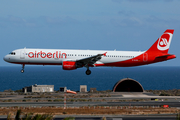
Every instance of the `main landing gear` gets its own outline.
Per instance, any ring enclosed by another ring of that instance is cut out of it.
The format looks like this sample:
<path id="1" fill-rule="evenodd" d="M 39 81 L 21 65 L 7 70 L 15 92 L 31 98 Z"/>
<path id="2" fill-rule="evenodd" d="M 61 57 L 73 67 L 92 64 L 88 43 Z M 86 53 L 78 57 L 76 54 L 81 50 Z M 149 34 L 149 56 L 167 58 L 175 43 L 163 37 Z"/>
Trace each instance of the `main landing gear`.
<path id="1" fill-rule="evenodd" d="M 24 68 L 25 64 L 23 64 L 22 67 L 21 73 L 24 73 Z"/>
<path id="2" fill-rule="evenodd" d="M 91 72 L 88 68 L 86 71 L 86 75 L 90 75 L 91 73 Z"/>
<path id="3" fill-rule="evenodd" d="M 87 68 L 86 73 L 86 75 L 90 75 L 91 73 L 90 69 L 89 71 L 89 66 L 87 65 L 84 66 Z"/>

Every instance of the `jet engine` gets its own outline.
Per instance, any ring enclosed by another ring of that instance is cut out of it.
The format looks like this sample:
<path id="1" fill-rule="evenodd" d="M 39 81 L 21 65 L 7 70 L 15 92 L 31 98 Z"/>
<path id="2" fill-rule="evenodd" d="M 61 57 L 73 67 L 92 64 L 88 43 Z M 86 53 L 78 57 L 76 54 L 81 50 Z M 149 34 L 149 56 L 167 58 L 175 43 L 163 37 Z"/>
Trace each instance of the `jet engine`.
<path id="1" fill-rule="evenodd" d="M 72 61 L 63 61 L 62 68 L 63 66 L 63 70 L 72 70 L 77 69 L 76 64 L 76 62 Z"/>

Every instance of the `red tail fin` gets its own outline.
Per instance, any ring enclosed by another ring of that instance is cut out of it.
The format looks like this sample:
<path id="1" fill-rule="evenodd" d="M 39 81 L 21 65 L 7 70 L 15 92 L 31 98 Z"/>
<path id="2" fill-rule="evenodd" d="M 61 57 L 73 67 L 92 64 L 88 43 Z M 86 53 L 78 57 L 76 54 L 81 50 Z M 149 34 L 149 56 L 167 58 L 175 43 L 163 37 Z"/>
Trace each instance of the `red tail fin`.
<path id="1" fill-rule="evenodd" d="M 147 52 L 153 52 L 151 51 L 156 52 L 160 52 L 164 54 L 167 54 L 169 49 L 173 34 L 174 30 L 172 29 L 168 29 L 160 36 L 162 37 L 159 37 L 157 41 L 149 48 Z"/>

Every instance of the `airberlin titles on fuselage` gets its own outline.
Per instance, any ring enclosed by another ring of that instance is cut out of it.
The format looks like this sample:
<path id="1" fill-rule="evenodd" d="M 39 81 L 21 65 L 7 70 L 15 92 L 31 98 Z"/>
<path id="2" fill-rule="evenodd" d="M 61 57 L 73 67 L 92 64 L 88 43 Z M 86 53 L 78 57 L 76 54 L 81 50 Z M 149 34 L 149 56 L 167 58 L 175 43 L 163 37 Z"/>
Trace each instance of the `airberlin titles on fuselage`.
<path id="1" fill-rule="evenodd" d="M 38 52 L 36 51 L 34 52 L 29 52 L 28 55 L 29 58 L 41 58 L 39 57 L 44 58 L 67 58 L 67 54 L 65 53 L 61 53 L 61 51 L 55 51 L 54 53 L 50 52 L 46 52 L 48 53 L 42 51 Z"/>

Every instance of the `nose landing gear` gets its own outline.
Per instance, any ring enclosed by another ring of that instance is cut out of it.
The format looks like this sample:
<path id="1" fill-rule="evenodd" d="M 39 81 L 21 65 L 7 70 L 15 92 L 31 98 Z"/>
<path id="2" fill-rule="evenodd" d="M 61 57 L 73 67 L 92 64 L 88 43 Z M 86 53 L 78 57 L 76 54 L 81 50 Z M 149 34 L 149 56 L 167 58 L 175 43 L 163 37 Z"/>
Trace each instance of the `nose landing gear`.
<path id="1" fill-rule="evenodd" d="M 25 64 L 23 64 L 22 67 L 21 73 L 24 73 L 24 68 Z"/>
<path id="2" fill-rule="evenodd" d="M 24 70 L 22 68 L 21 73 L 24 73 Z"/>

